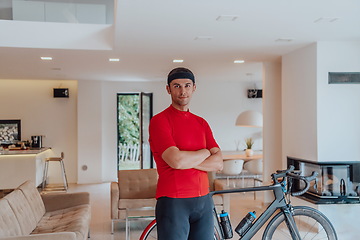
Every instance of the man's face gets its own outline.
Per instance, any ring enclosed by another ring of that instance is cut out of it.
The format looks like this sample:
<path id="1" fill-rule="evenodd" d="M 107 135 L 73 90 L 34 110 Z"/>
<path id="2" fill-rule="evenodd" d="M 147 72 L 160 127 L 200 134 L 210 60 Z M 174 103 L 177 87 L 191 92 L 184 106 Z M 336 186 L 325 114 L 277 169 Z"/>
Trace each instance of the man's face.
<path id="1" fill-rule="evenodd" d="M 192 95 L 196 88 L 196 86 L 191 79 L 175 79 L 170 82 L 170 85 L 167 85 L 166 88 L 172 99 L 172 103 L 174 107 L 180 110 L 186 111 L 188 110 L 188 106 L 190 102 Z"/>

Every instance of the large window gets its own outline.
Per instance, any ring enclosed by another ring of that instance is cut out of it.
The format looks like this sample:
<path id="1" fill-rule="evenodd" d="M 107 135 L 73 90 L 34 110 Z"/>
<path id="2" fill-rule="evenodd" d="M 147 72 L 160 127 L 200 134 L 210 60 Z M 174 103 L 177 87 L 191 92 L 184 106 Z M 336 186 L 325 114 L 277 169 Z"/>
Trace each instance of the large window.
<path id="1" fill-rule="evenodd" d="M 152 157 L 148 140 L 148 128 L 150 120 L 152 116 L 152 93 L 118 93 L 117 97 L 118 137 L 118 169 L 134 169 L 153 168 L 154 164 Z"/>

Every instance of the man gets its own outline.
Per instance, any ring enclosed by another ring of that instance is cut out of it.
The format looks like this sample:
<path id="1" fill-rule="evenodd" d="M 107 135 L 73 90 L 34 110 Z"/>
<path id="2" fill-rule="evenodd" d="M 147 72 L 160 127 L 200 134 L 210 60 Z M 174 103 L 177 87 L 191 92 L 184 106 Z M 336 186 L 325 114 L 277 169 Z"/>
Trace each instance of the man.
<path id="1" fill-rule="evenodd" d="M 186 68 L 175 68 L 169 73 L 166 88 L 171 97 L 172 102 L 169 107 L 152 118 L 149 127 L 149 141 L 157 166 L 159 177 L 156 196 L 157 200 L 156 215 L 158 234 L 158 240 L 213 240 L 213 217 L 212 213 L 213 203 L 209 195 L 208 171 L 217 171 L 222 169 L 223 163 L 221 151 L 213 136 L 208 123 L 202 118 L 193 114 L 189 110 L 189 106 L 192 95 L 196 89 L 195 78 L 192 72 Z"/>

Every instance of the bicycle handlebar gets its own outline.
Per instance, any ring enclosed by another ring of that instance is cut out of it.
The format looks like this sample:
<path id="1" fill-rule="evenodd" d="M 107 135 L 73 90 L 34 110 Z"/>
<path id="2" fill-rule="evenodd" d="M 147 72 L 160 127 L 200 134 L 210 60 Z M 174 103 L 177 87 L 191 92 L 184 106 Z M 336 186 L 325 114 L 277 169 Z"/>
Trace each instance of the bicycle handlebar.
<path id="1" fill-rule="evenodd" d="M 294 172 L 295 167 L 291 165 L 290 165 L 288 169 L 284 170 L 278 170 L 276 173 L 272 174 L 273 181 L 276 182 L 280 182 L 276 179 L 281 178 L 289 177 L 291 178 L 303 181 L 305 183 L 305 187 L 301 190 L 297 192 L 292 192 L 291 195 L 294 196 L 299 196 L 305 193 L 310 187 L 310 182 L 314 180 L 315 180 L 318 175 L 318 173 L 314 171 L 312 173 L 310 176 L 301 176 L 298 174 Z"/>
<path id="2" fill-rule="evenodd" d="M 318 173 L 314 171 L 313 170 L 312 175 L 308 176 L 300 176 L 292 173 L 288 173 L 288 176 L 301 180 L 305 183 L 305 187 L 301 190 L 297 192 L 292 192 L 291 195 L 294 196 L 299 196 L 305 193 L 310 187 L 310 182 L 314 180 L 315 180 L 318 175 Z"/>

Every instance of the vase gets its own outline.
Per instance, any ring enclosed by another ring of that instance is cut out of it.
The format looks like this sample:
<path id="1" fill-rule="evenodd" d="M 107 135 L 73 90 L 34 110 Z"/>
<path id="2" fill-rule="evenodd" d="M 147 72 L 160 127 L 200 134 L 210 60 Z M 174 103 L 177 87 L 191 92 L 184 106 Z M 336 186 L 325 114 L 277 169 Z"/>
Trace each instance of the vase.
<path id="1" fill-rule="evenodd" d="M 254 153 L 252 149 L 247 149 L 245 150 L 245 154 L 248 158 L 249 157 L 253 156 Z"/>

